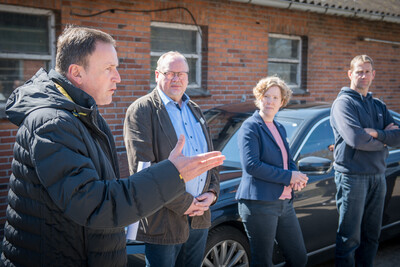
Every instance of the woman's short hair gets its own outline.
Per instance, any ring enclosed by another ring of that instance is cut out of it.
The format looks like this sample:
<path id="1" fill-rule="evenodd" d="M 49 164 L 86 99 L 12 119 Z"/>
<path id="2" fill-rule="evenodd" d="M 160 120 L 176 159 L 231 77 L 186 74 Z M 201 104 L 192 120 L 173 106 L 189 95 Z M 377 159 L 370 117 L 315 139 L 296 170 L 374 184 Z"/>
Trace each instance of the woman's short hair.
<path id="1" fill-rule="evenodd" d="M 282 100 L 282 107 L 286 106 L 290 99 L 292 95 L 292 91 L 286 84 L 283 80 L 276 76 L 270 76 L 260 80 L 257 84 L 253 89 L 253 93 L 256 99 L 255 102 L 256 106 L 259 108 L 258 100 L 260 100 L 268 90 L 270 88 L 273 86 L 278 86 L 280 89 Z"/>

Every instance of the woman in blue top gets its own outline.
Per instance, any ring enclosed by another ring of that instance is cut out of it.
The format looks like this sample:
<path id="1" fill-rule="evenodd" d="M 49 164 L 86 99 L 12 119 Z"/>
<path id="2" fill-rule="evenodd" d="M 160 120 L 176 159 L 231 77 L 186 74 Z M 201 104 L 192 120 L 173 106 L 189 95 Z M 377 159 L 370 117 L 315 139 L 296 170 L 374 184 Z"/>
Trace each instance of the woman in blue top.
<path id="1" fill-rule="evenodd" d="M 238 133 L 238 143 L 243 171 L 243 175 L 236 196 L 239 201 L 239 212 L 249 239 L 251 248 L 251 266 L 273 266 L 272 257 L 275 237 L 283 252 L 287 266 L 305 266 L 307 261 L 306 251 L 300 226 L 293 207 L 293 190 L 301 190 L 306 184 L 308 179 L 306 175 L 296 170 L 296 166 L 290 155 L 285 128 L 273 119 L 279 109 L 287 104 L 291 96 L 292 92 L 284 82 L 279 77 L 268 77 L 260 80 L 252 92 L 256 99 L 255 104 L 260 109 L 244 122 Z"/>

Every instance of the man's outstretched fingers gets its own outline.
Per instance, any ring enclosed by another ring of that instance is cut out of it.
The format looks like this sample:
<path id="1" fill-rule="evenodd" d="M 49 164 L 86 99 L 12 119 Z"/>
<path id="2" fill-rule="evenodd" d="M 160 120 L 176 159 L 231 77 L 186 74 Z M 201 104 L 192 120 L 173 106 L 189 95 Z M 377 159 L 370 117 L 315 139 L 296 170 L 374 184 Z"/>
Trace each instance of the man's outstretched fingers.
<path id="1" fill-rule="evenodd" d="M 205 153 L 201 154 L 200 154 L 194 157 L 199 157 L 201 161 L 201 163 L 202 163 L 211 159 L 213 159 L 213 158 L 221 155 L 221 152 L 219 151 L 212 151 L 210 152 Z"/>
<path id="2" fill-rule="evenodd" d="M 222 165 L 224 160 L 225 160 L 225 156 L 223 155 L 218 155 L 210 158 L 206 159 L 202 161 L 201 162 L 198 167 L 202 171 L 204 172 L 215 167 Z"/>
<path id="3" fill-rule="evenodd" d="M 215 151 L 216 152 L 211 152 L 204 154 L 200 156 L 199 155 L 192 157 L 190 157 L 190 159 L 182 170 L 181 174 L 185 182 L 186 182 L 203 173 L 209 170 L 222 164 L 225 158 L 225 156 L 221 155 L 221 152 Z"/>

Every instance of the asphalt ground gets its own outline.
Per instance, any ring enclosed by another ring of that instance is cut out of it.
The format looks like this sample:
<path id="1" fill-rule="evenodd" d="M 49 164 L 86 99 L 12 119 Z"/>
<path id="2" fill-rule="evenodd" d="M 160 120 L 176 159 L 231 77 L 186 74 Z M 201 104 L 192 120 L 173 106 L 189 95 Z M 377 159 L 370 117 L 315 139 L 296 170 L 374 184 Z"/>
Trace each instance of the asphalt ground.
<path id="1" fill-rule="evenodd" d="M 398 236 L 394 238 L 380 243 L 379 249 L 373 264 L 374 267 L 396 267 L 400 266 L 400 236 Z M 331 260 L 324 263 L 314 266 L 317 267 L 331 267 L 335 266 L 334 261 L 335 260 Z"/>
<path id="2" fill-rule="evenodd" d="M 394 238 L 380 243 L 379 249 L 376 257 L 374 263 L 374 267 L 396 267 L 400 266 L 400 235 Z M 128 267 L 136 267 L 146 266 L 142 263 L 144 262 L 144 255 L 138 255 L 134 256 L 130 255 L 129 258 L 130 258 L 129 262 Z M 331 267 L 335 266 L 334 264 L 334 260 L 330 260 L 326 262 L 319 264 L 313 267 Z M 0 242 L 0 253 L 1 249 L 2 242 Z"/>
<path id="3" fill-rule="evenodd" d="M 377 255 L 374 262 L 374 267 L 400 267 L 400 235 L 394 238 L 386 241 L 381 242 L 379 248 Z M 144 255 L 137 255 L 133 256 L 131 254 L 129 262 L 128 267 L 145 267 L 144 260 Z M 335 267 L 334 261 L 333 259 L 323 263 L 313 266 L 316 267 Z"/>

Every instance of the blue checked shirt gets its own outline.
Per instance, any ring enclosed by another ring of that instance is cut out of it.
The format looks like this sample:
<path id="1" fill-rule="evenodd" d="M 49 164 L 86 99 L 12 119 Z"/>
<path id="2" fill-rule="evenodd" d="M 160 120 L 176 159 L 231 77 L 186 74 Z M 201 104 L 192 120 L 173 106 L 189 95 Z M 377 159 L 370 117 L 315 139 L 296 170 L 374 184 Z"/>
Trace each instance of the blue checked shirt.
<path id="1" fill-rule="evenodd" d="M 182 133 L 185 137 L 185 143 L 182 152 L 184 156 L 193 156 L 198 154 L 207 152 L 207 143 L 200 123 L 195 117 L 188 106 L 189 98 L 185 93 L 182 97 L 182 105 L 179 109 L 179 104 L 166 95 L 161 89 L 157 88 L 159 94 L 162 101 L 165 106 L 175 130 L 178 139 Z M 186 191 L 195 197 L 201 194 L 204 187 L 207 175 L 207 172 L 205 172 L 186 183 Z"/>

